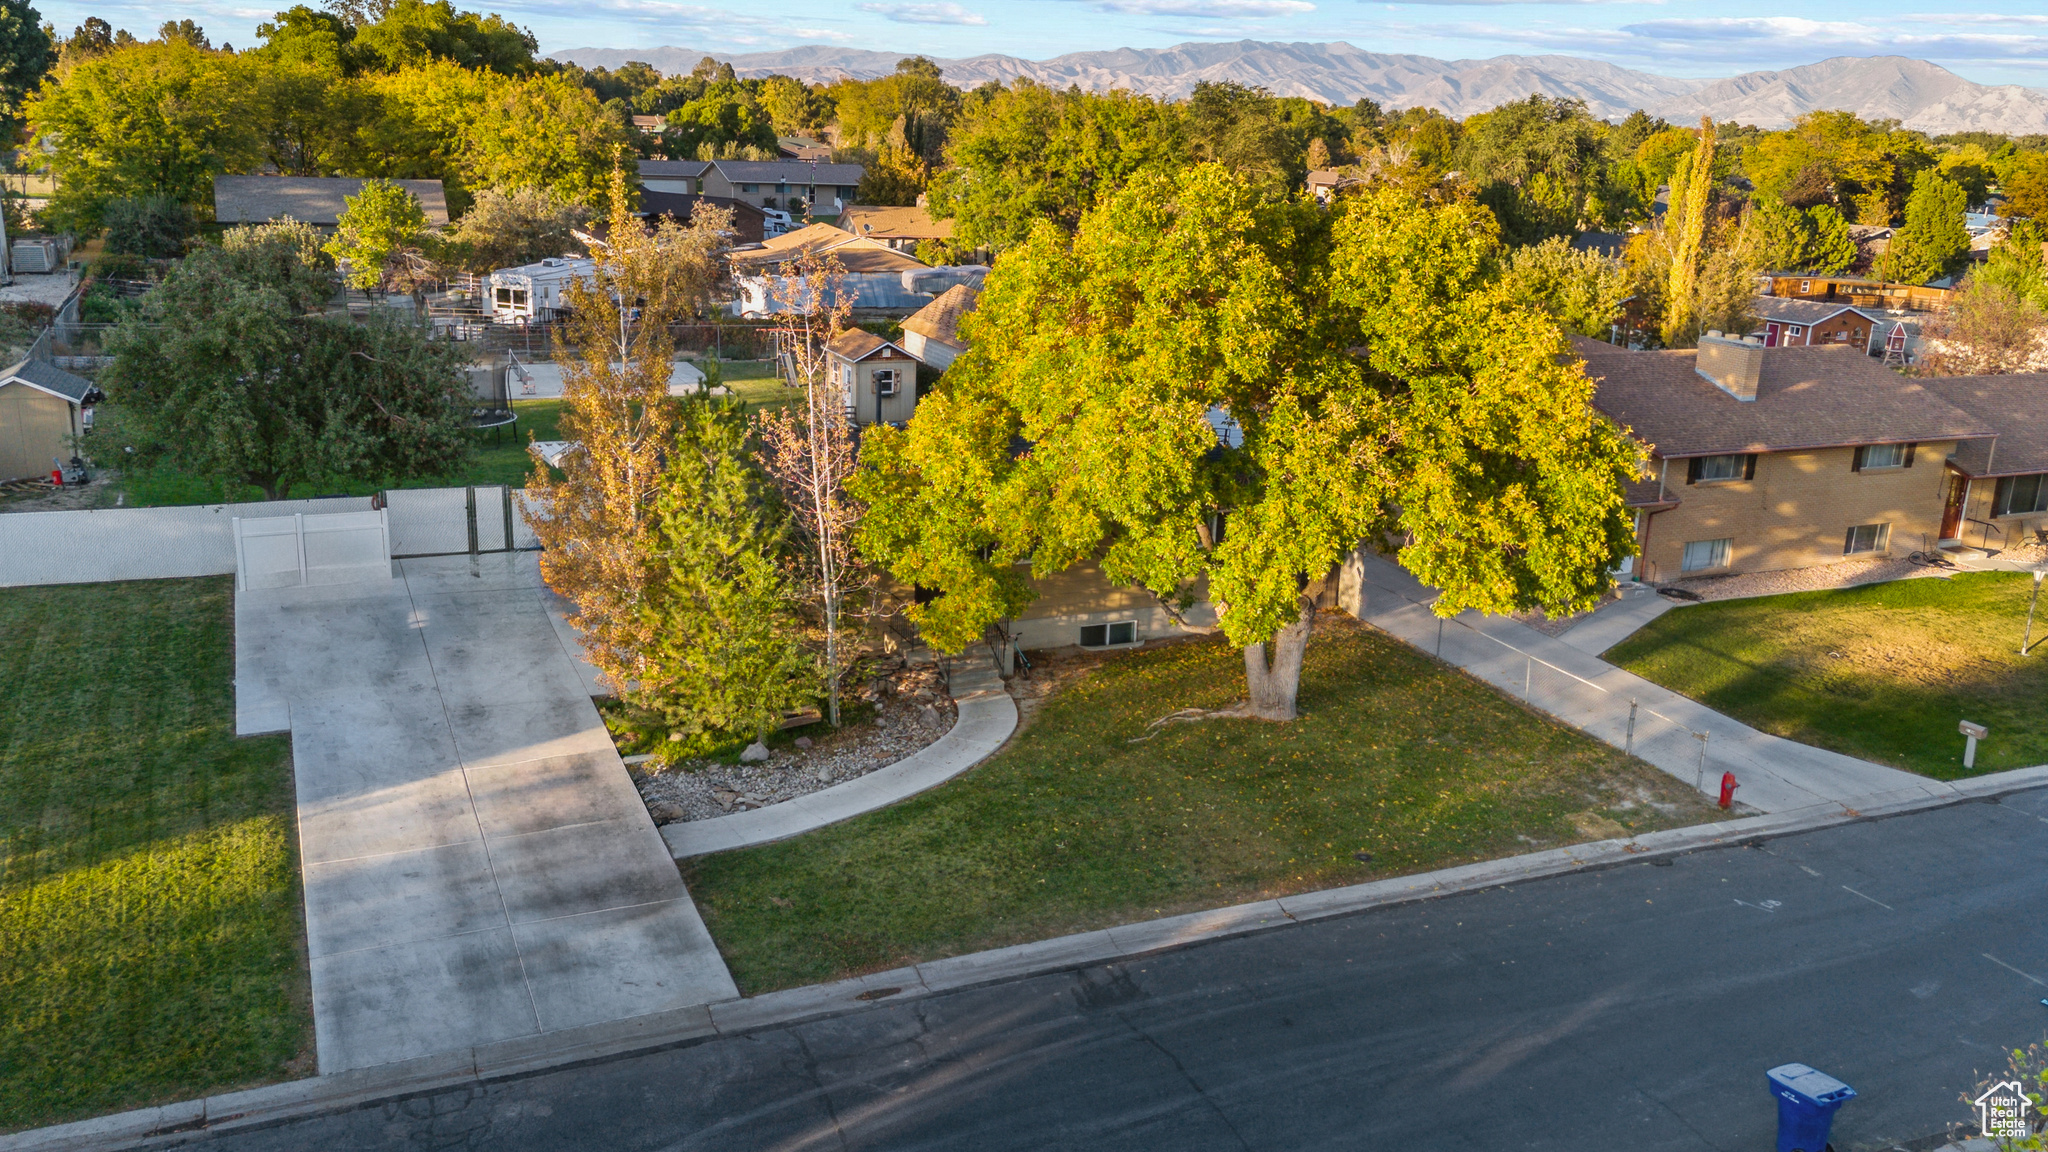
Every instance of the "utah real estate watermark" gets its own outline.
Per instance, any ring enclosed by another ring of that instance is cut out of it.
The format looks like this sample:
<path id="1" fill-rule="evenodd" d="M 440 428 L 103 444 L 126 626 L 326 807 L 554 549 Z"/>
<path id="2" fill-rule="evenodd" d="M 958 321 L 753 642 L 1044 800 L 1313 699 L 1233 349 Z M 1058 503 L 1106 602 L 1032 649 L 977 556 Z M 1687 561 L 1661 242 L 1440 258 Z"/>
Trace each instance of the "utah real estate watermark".
<path id="1" fill-rule="evenodd" d="M 2013 1080 L 1994 1084 L 1972 1102 L 1979 1111 L 1980 1127 L 1983 1137 L 1995 1139 L 2023 1139 L 2029 1135 L 2031 1126 L 2028 1117 L 2033 1105 L 2019 1081 Z"/>

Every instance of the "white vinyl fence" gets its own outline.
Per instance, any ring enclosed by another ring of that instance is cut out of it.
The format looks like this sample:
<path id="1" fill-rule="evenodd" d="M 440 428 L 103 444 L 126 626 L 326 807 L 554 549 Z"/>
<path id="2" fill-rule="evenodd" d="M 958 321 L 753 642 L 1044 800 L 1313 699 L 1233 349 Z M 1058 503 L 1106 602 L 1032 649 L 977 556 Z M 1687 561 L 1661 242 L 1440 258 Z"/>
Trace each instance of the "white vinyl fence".
<path id="1" fill-rule="evenodd" d="M 391 579 L 390 538 L 385 510 L 261 518 L 234 518 L 238 590 L 332 585 Z"/>
<path id="2" fill-rule="evenodd" d="M 101 582 L 233 574 L 237 572 L 236 517 L 252 520 L 373 512 L 371 497 L 334 498 L 183 507 L 0 514 L 0 586 Z M 390 557 L 471 552 L 471 510 L 474 506 L 474 551 L 505 551 L 507 492 L 495 487 L 399 490 L 386 493 Z M 538 540 L 519 514 L 527 502 L 523 489 L 510 492 L 511 546 L 517 550 L 537 549 Z M 326 540 L 313 544 L 309 558 L 321 558 Z M 329 567 L 324 558 L 310 569 Z"/>

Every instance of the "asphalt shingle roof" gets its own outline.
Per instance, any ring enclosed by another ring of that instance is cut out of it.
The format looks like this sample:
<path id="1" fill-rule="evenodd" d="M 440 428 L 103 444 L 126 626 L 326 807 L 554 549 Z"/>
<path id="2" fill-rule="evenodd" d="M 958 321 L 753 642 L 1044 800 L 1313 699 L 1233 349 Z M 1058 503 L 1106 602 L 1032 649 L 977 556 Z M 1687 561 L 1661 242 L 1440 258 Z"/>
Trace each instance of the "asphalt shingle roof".
<path id="1" fill-rule="evenodd" d="M 0 385 L 20 381 L 68 399 L 75 403 L 81 402 L 93 386 L 91 382 L 45 361 L 27 358 L 0 373 Z"/>
<path id="2" fill-rule="evenodd" d="M 739 183 L 777 183 L 855 186 L 859 184 L 864 174 L 863 166 L 850 164 L 816 163 L 795 160 L 763 161 L 720 160 L 711 162 L 728 181 Z"/>
<path id="3" fill-rule="evenodd" d="M 638 161 L 637 174 L 643 179 L 693 179 L 699 177 L 711 166 L 709 162 L 692 160 L 687 161 L 643 160 Z"/>
<path id="4" fill-rule="evenodd" d="M 1757 296 L 1752 311 L 1759 319 L 1809 326 L 1819 324 L 1843 312 L 1854 312 L 1874 324 L 1881 322 L 1881 318 L 1861 309 L 1845 304 L 1771 296 Z"/>
<path id="5" fill-rule="evenodd" d="M 1952 404 L 1919 381 L 1902 376 L 1847 345 L 1765 348 L 1756 400 L 1740 401 L 1696 372 L 1696 351 L 1631 352 L 1590 340 L 1574 339 L 1575 349 L 1586 358 L 1586 373 L 1597 381 L 1594 406 L 1666 457 L 1801 450 L 1868 444 L 1960 440 L 1995 435 L 1995 425 Z"/>
<path id="6" fill-rule="evenodd" d="M 260 175 L 225 175 L 214 177 L 215 218 L 223 224 L 272 222 L 286 217 L 313 225 L 334 226 L 345 208 L 345 198 L 358 194 L 366 181 L 361 178 L 331 177 L 295 177 Z M 392 180 L 418 200 L 430 224 L 444 227 L 449 221 L 444 189 L 440 180 Z"/>
<path id="7" fill-rule="evenodd" d="M 1998 431 L 1995 439 L 1974 440 L 1958 446 L 1954 459 L 1957 467 L 1972 476 L 2048 473 L 2048 424 L 2042 417 L 2048 410 L 2048 372 L 2004 375 L 1931 378 L 1920 381 L 1935 395 L 1993 426 Z"/>
<path id="8" fill-rule="evenodd" d="M 963 350 L 967 346 L 957 333 L 960 318 L 975 309 L 980 290 L 961 283 L 950 288 L 917 312 L 902 322 L 903 329 Z"/>

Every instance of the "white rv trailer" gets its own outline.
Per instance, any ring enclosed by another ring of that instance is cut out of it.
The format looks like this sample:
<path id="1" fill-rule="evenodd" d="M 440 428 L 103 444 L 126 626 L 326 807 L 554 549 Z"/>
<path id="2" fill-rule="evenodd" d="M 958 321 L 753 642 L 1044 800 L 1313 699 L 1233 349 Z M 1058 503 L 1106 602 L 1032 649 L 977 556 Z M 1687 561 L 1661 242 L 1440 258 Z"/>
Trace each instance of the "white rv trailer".
<path id="1" fill-rule="evenodd" d="M 550 320 L 567 307 L 565 293 L 571 281 L 593 277 L 595 265 L 589 258 L 563 257 L 545 259 L 537 263 L 494 271 L 489 278 L 491 320 L 503 323 L 513 323 Z"/>

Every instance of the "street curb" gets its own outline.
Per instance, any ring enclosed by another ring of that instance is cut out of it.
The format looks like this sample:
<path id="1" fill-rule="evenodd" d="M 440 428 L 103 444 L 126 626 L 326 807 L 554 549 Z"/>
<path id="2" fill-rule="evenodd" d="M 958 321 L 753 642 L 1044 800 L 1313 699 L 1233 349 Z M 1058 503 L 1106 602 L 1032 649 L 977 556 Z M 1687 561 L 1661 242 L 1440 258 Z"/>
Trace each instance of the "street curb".
<path id="1" fill-rule="evenodd" d="M 1957 782 L 1949 794 L 1889 795 L 1644 834 L 1630 840 L 1603 840 L 1525 855 L 1132 924 L 945 959 L 843 980 L 485 1045 L 388 1065 L 278 1084 L 1 1136 L 0 1152 L 74 1152 L 170 1146 L 225 1133 L 260 1128 L 399 1099 L 431 1094 L 848 1014 L 907 1000 L 1122 961 L 1286 927 L 1551 877 L 1769 840 L 1827 828 L 1955 806 L 2048 786 L 2048 764 Z"/>

